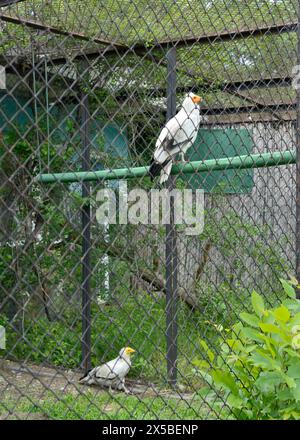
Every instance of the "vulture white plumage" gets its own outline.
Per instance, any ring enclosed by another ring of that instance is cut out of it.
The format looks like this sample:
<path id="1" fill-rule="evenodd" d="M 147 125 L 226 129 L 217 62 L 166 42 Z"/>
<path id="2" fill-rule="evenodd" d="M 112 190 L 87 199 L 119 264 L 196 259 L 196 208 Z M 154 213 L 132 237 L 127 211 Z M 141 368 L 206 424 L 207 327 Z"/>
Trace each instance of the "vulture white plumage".
<path id="1" fill-rule="evenodd" d="M 199 104 L 203 98 L 190 92 L 185 98 L 182 104 L 180 111 L 172 118 L 168 121 L 160 133 L 156 143 L 153 160 L 150 167 L 149 172 L 151 179 L 152 180 L 160 174 L 160 184 L 162 184 L 168 180 L 171 170 L 174 157 L 179 153 L 183 162 L 185 162 L 184 156 L 186 152 L 193 144 L 196 138 L 201 119 Z"/>
<path id="2" fill-rule="evenodd" d="M 127 392 L 128 392 L 125 386 L 125 377 L 129 371 L 131 366 L 131 355 L 136 351 L 129 347 L 125 347 L 120 350 L 118 357 L 102 365 L 96 367 L 86 373 L 86 375 L 79 379 L 80 383 L 88 385 L 93 385 L 93 384 L 106 387 L 113 388 Z"/>

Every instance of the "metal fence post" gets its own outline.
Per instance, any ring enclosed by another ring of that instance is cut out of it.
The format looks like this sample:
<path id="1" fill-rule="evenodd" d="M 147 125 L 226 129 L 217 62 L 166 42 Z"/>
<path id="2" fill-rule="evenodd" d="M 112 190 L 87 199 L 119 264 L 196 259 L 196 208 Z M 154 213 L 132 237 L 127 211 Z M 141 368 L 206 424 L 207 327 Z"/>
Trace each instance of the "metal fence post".
<path id="1" fill-rule="evenodd" d="M 176 231 L 174 221 L 174 199 L 170 197 L 170 224 L 166 224 L 166 327 L 167 349 L 167 374 L 169 385 L 176 385 L 177 375 L 177 291 L 177 256 Z M 176 47 L 171 47 L 166 54 L 167 60 L 167 121 L 176 114 Z M 175 177 L 171 176 L 166 185 L 170 192 L 175 186 Z"/>
<path id="2" fill-rule="evenodd" d="M 297 83 L 297 95 L 296 126 L 296 276 L 299 283 L 300 281 L 300 89 Z M 298 42 L 298 46 L 297 63 L 299 69 L 300 63 L 300 1 L 298 1 L 298 27 L 297 32 Z M 300 298 L 300 289 L 297 289 L 297 298 Z"/>
<path id="3" fill-rule="evenodd" d="M 84 203 L 82 207 L 82 368 L 87 372 L 91 367 L 91 302 L 90 279 L 91 275 L 90 256 L 91 247 L 90 226 L 91 220 L 90 203 L 85 200 L 90 196 L 90 182 L 82 182 L 82 196 L 84 200 Z M 90 149 L 89 126 L 90 113 L 89 112 L 89 98 L 86 92 L 82 92 L 81 97 L 81 112 L 82 116 L 81 121 L 81 135 L 83 147 L 82 154 L 82 170 L 85 171 L 90 169 Z"/>

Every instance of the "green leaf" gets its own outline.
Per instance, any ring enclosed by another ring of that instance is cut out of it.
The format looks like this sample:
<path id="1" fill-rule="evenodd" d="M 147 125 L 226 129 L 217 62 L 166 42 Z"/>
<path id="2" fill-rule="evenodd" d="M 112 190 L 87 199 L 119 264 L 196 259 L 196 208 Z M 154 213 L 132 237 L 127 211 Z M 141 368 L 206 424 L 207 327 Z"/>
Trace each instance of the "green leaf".
<path id="1" fill-rule="evenodd" d="M 249 325 L 253 327 L 259 327 L 259 323 L 260 321 L 258 317 L 256 315 L 247 313 L 248 312 L 241 312 L 240 315 L 241 319 Z"/>
<path id="2" fill-rule="evenodd" d="M 225 340 L 228 346 L 231 350 L 231 351 L 235 352 L 239 352 L 243 350 L 243 346 L 242 342 L 239 339 L 229 338 Z"/>
<path id="3" fill-rule="evenodd" d="M 292 409 L 287 409 L 289 410 L 285 410 L 283 413 L 282 419 L 285 420 L 293 419 L 298 420 L 300 419 L 300 413 L 299 411 L 295 411 Z"/>
<path id="4" fill-rule="evenodd" d="M 204 398 L 208 398 L 213 397 L 215 396 L 213 390 L 211 388 L 207 387 L 203 387 L 198 391 L 198 395 Z"/>
<path id="5" fill-rule="evenodd" d="M 296 383 L 294 379 L 286 375 L 284 375 L 285 381 L 289 388 L 294 389 L 296 387 Z"/>
<path id="6" fill-rule="evenodd" d="M 260 327 L 263 332 L 267 333 L 271 333 L 280 335 L 284 340 L 287 340 L 288 338 L 286 334 L 278 327 L 276 325 L 267 323 L 260 323 Z"/>
<path id="7" fill-rule="evenodd" d="M 210 385 L 214 384 L 213 383 L 213 380 L 211 374 L 210 375 L 207 371 L 203 370 L 199 370 L 199 372 L 201 375 L 204 381 L 205 381 Z"/>
<path id="8" fill-rule="evenodd" d="M 249 354 L 250 353 L 256 349 L 257 349 L 257 345 L 253 344 L 252 345 L 248 345 L 244 347 L 244 352 Z"/>
<path id="9" fill-rule="evenodd" d="M 221 386 L 230 391 L 235 395 L 238 395 L 238 388 L 235 381 L 229 372 L 224 371 L 220 370 L 216 370 L 212 372 L 212 376 L 216 384 Z"/>
<path id="10" fill-rule="evenodd" d="M 205 340 L 200 340 L 200 343 L 204 349 L 208 357 L 211 362 L 213 361 L 215 356 L 214 355 L 214 354 L 209 348 Z"/>
<path id="11" fill-rule="evenodd" d="M 296 383 L 296 387 L 292 389 L 292 393 L 296 401 L 300 401 L 300 380 L 297 380 Z"/>
<path id="12" fill-rule="evenodd" d="M 294 315 L 290 321 L 290 325 L 292 326 L 296 325 L 300 325 L 300 313 L 298 313 Z"/>
<path id="13" fill-rule="evenodd" d="M 280 279 L 280 281 L 287 296 L 293 299 L 296 299 L 296 294 L 294 289 L 290 283 L 289 283 L 285 280 L 284 279 Z"/>
<path id="14" fill-rule="evenodd" d="M 261 350 L 257 350 L 257 352 L 253 353 L 251 356 L 251 360 L 254 366 L 260 367 L 262 368 L 269 369 L 280 370 L 280 363 L 276 361 L 267 355 Z"/>
<path id="15" fill-rule="evenodd" d="M 243 407 L 244 405 L 244 401 L 238 396 L 234 394 L 230 394 L 227 399 L 226 403 L 231 407 L 239 409 Z"/>
<path id="16" fill-rule="evenodd" d="M 232 329 L 232 334 L 237 338 L 239 337 L 244 327 L 242 322 L 237 322 L 237 323 L 233 325 L 231 329 Z"/>
<path id="17" fill-rule="evenodd" d="M 258 342 L 264 341 L 264 335 L 250 327 L 244 327 L 242 330 L 242 335 L 249 339 Z"/>
<path id="18" fill-rule="evenodd" d="M 262 372 L 256 381 L 256 385 L 260 390 L 263 393 L 269 393 L 273 391 L 274 391 L 275 386 L 277 386 L 283 383 L 283 378 L 280 372 Z"/>
<path id="19" fill-rule="evenodd" d="M 226 355 L 228 355 L 229 354 L 231 350 L 230 351 L 230 347 L 229 347 L 227 342 L 223 342 L 220 346 L 222 352 Z"/>
<path id="20" fill-rule="evenodd" d="M 291 315 L 290 314 L 289 310 L 283 305 L 281 305 L 281 306 L 273 310 L 272 313 L 277 321 L 281 321 L 281 322 L 285 323 L 289 320 Z"/>
<path id="21" fill-rule="evenodd" d="M 296 352 L 296 351 L 292 349 L 287 347 L 283 347 L 282 350 L 283 351 L 290 355 L 290 356 L 295 357 L 300 359 L 300 354 Z"/>
<path id="22" fill-rule="evenodd" d="M 279 390 L 277 396 L 278 396 L 278 400 L 287 401 L 285 400 L 290 400 L 292 397 L 292 393 L 290 389 L 288 388 L 284 388 L 286 389 Z"/>
<path id="23" fill-rule="evenodd" d="M 192 361 L 192 364 L 201 369 L 204 369 L 209 370 L 210 368 L 210 366 L 208 362 L 204 360 L 200 360 L 196 359 Z"/>
<path id="24" fill-rule="evenodd" d="M 289 366 L 287 373 L 288 376 L 295 379 L 300 379 L 300 363 L 298 362 L 296 362 Z"/>
<path id="25" fill-rule="evenodd" d="M 265 309 L 264 306 L 264 302 L 262 296 L 257 293 L 258 292 L 253 291 L 251 297 L 252 306 L 256 314 L 260 317 L 262 317 L 264 313 Z"/>

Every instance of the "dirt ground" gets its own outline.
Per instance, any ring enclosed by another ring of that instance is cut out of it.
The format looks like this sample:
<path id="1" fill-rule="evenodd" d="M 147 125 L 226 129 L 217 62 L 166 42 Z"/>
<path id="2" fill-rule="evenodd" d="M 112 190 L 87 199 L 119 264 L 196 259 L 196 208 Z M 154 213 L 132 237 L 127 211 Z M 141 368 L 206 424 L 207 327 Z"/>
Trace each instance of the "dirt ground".
<path id="1" fill-rule="evenodd" d="M 38 402 L 44 398 L 49 389 L 59 398 L 67 392 L 76 395 L 84 393 L 83 387 L 77 384 L 80 375 L 71 371 L 58 371 L 54 369 L 30 364 L 23 365 L 10 361 L 2 360 L 0 363 L 0 401 L 18 402 L 21 397 L 26 397 L 33 403 Z M 12 413 L 4 413 L 0 414 L 0 419 L 22 419 L 26 418 L 35 419 L 47 419 L 46 415 L 37 413 L 27 414 L 14 412 Z M 93 390 L 93 392 L 105 392 L 102 390 Z"/>
<path id="2" fill-rule="evenodd" d="M 83 386 L 78 383 L 81 373 L 70 370 L 59 370 L 29 363 L 24 364 L 0 359 L 0 403 L 10 401 L 10 411 L 0 413 L 0 420 L 9 419 L 24 419 L 47 420 L 47 415 L 39 412 L 31 413 L 25 413 L 13 409 L 20 399 L 24 397 L 33 404 L 38 403 L 49 396 L 49 389 L 54 398 L 59 399 L 70 393 L 76 396 L 85 394 L 87 391 L 91 392 L 96 396 L 100 394 L 107 394 L 109 391 L 95 386 L 91 387 Z M 192 397 L 190 393 L 179 393 L 160 390 L 156 389 L 153 384 L 144 384 L 137 381 L 127 380 L 126 385 L 132 394 L 139 395 L 140 399 L 151 396 L 162 396 L 166 398 L 183 398 L 188 400 Z M 115 390 L 114 393 L 119 393 Z"/>

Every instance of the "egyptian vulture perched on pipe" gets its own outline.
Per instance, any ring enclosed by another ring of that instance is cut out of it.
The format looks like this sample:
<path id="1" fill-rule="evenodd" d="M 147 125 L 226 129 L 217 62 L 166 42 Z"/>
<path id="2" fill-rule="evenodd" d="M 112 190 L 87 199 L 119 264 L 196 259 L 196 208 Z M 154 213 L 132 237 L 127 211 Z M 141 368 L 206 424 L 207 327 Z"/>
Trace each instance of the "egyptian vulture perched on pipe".
<path id="1" fill-rule="evenodd" d="M 173 159 L 178 153 L 181 155 L 181 160 L 185 162 L 184 156 L 186 152 L 193 144 L 196 138 L 199 126 L 201 120 L 199 104 L 203 98 L 190 92 L 185 98 L 182 104 L 180 111 L 172 118 L 168 121 L 162 130 L 156 142 L 156 147 L 154 153 L 153 161 L 150 167 L 149 172 L 151 180 L 160 174 L 160 184 L 161 184 L 168 180 L 171 171 Z"/>
<path id="2" fill-rule="evenodd" d="M 125 347 L 120 350 L 118 357 L 108 362 L 89 371 L 86 375 L 79 379 L 80 383 L 88 385 L 92 385 L 94 384 L 119 390 L 122 390 L 128 393 L 128 391 L 125 386 L 125 377 L 128 373 L 130 369 L 131 365 L 131 355 L 136 351 L 129 347 Z"/>

